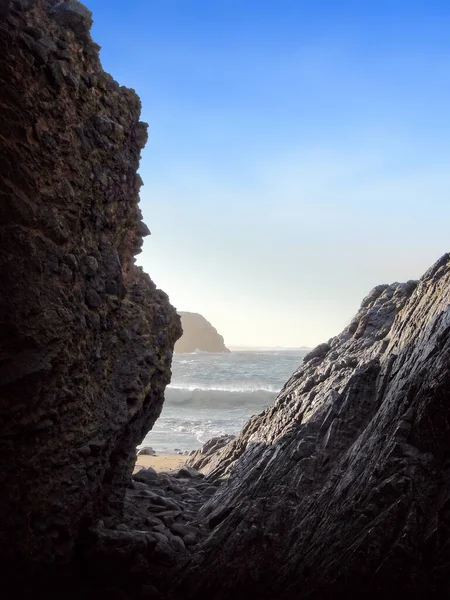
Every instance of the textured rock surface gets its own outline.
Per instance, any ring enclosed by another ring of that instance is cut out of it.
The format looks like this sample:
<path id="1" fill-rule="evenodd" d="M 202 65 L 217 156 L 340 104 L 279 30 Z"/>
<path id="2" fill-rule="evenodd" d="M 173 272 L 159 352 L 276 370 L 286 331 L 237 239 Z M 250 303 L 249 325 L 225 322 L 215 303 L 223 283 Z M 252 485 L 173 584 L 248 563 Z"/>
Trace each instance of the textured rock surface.
<path id="1" fill-rule="evenodd" d="M 221 449 L 237 437 L 233 435 L 226 435 L 221 437 L 216 437 L 209 440 L 199 449 L 191 453 L 190 457 L 185 464 L 201 471 L 204 467 L 207 471 L 211 469 L 211 464 L 220 456 L 219 451 Z"/>
<path id="2" fill-rule="evenodd" d="M 175 349 L 175 353 L 190 353 L 199 350 L 209 352 L 229 352 L 228 348 L 225 347 L 224 340 L 222 336 L 218 334 L 217 330 L 202 316 L 196 313 L 184 312 L 180 312 L 183 334 L 176 344 Z"/>
<path id="3" fill-rule="evenodd" d="M 164 598 L 170 582 L 175 597 L 215 600 L 234 598 L 276 599 L 379 598 L 440 598 L 449 596 L 450 538 L 450 256 L 446 255 L 419 281 L 374 288 L 345 332 L 314 349 L 284 387 L 274 405 L 248 423 L 239 437 L 227 443 L 217 439 L 190 460 L 207 475 L 203 478 L 187 466 L 170 475 L 146 469 L 129 482 L 136 448 L 161 411 L 164 387 L 169 380 L 173 344 L 181 332 L 179 321 L 166 296 L 133 264 L 147 231 L 137 205 L 140 180 L 136 172 L 147 129 L 139 122 L 140 102 L 132 91 L 119 87 L 100 67 L 97 47 L 90 38 L 91 13 L 76 1 L 0 0 L 0 284 L 0 481 L 0 558 L 3 594 L 8 598 L 31 597 L 134 599 Z M 48 578 L 47 595 L 35 586 Z"/>
<path id="4" fill-rule="evenodd" d="M 91 13 L 78 2 L 53 2 L 49 0 L 0 0 L 0 280 L 0 481 L 0 560 L 3 573 L 20 573 L 20 580 L 33 585 L 32 573 L 41 574 L 43 566 L 64 565 L 70 559 L 75 541 L 96 516 L 112 522 L 120 516 L 137 446 L 161 412 L 164 388 L 169 381 L 173 344 L 181 333 L 179 318 L 164 295 L 134 263 L 134 257 L 140 250 L 143 236 L 149 234 L 138 207 L 139 177 L 136 173 L 141 150 L 147 138 L 146 125 L 139 121 L 140 101 L 133 91 L 119 86 L 100 66 L 97 47 L 90 38 Z"/>
<path id="5" fill-rule="evenodd" d="M 228 479 L 199 513 L 211 529 L 210 535 L 198 548 L 188 567 L 184 566 L 177 589 L 179 597 L 216 599 L 235 598 L 318 599 L 343 597 L 440 598 L 450 595 L 450 431 L 450 255 L 443 256 L 418 282 L 377 287 L 366 297 L 351 324 L 338 336 L 312 351 L 286 384 L 272 407 L 250 420 L 240 436 L 222 448 L 201 468 L 209 480 Z"/>
<path id="6" fill-rule="evenodd" d="M 96 592 L 94 596 L 97 600 L 97 589 L 114 588 L 122 597 L 143 599 L 154 598 L 165 599 L 174 568 L 185 560 L 198 544 L 208 533 L 206 526 L 197 520 L 198 510 L 219 488 L 204 480 L 204 476 L 192 469 L 183 468 L 165 473 L 157 473 L 153 468 L 143 468 L 134 475 L 126 493 L 126 508 L 123 520 L 112 527 L 107 527 L 101 520 L 89 531 L 91 539 L 84 554 L 83 566 L 84 578 Z M 112 596 L 105 592 L 105 599 Z M 84 597 L 86 587 L 80 597 Z"/>

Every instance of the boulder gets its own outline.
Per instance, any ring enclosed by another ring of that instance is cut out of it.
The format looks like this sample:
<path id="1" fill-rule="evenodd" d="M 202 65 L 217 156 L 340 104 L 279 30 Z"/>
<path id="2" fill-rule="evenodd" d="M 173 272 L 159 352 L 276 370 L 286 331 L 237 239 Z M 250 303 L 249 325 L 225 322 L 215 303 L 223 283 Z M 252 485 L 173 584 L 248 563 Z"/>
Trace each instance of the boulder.
<path id="1" fill-rule="evenodd" d="M 156 456 L 156 452 L 155 451 L 152 447 L 148 446 L 146 446 L 144 447 L 139 449 L 137 453 L 138 456 L 142 455 L 155 456 Z"/>
<path id="2" fill-rule="evenodd" d="M 195 478 L 203 478 L 204 475 L 192 467 L 185 466 L 178 469 L 171 471 L 170 474 L 175 478 L 179 479 L 188 478 L 186 479 Z"/>
<path id="3" fill-rule="evenodd" d="M 154 468 L 150 467 L 142 468 L 133 475 L 133 479 L 138 482 L 145 483 L 152 482 L 158 482 L 159 478 L 158 474 Z"/>

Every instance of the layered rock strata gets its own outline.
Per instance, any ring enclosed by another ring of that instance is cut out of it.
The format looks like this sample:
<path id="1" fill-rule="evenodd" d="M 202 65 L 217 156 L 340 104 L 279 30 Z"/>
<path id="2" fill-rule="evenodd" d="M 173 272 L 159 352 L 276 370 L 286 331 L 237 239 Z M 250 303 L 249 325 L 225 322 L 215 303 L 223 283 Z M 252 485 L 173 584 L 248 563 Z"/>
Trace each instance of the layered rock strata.
<path id="1" fill-rule="evenodd" d="M 237 437 L 233 435 L 229 434 L 220 437 L 216 437 L 209 440 L 199 449 L 191 453 L 189 458 L 186 462 L 187 466 L 197 469 L 201 471 L 204 467 L 207 472 L 211 467 L 211 462 L 216 460 L 220 454 L 219 451 Z"/>
<path id="2" fill-rule="evenodd" d="M 140 152 L 147 138 L 146 125 L 139 120 L 140 102 L 134 91 L 119 86 L 101 67 L 98 56 L 99 48 L 90 37 L 91 14 L 81 3 L 44 0 L 0 0 L 0 278 L 0 483 L 0 561 L 3 572 L 32 588 L 34 578 L 59 571 L 72 560 L 74 548 L 95 517 L 110 521 L 121 518 L 126 489 L 135 457 L 135 449 L 160 413 L 165 385 L 169 382 L 173 345 L 181 333 L 179 319 L 164 293 L 134 263 L 134 257 L 140 250 L 143 237 L 149 233 L 138 206 Z"/>
<path id="3" fill-rule="evenodd" d="M 201 314 L 186 312 L 180 312 L 183 334 L 176 344 L 175 349 L 175 353 L 192 353 L 198 350 L 206 352 L 216 353 L 223 352 L 229 352 L 229 349 L 225 347 L 224 339 L 211 324 Z"/>
<path id="4" fill-rule="evenodd" d="M 450 255 L 445 255 L 417 282 L 378 286 L 365 298 L 357 315 L 340 335 L 313 350 L 283 388 L 273 406 L 249 421 L 238 437 L 207 458 L 200 468 L 210 481 L 227 481 L 199 512 L 211 532 L 181 574 L 176 597 L 192 598 L 217 600 L 228 598 L 324 599 L 341 597 L 390 598 L 444 598 L 450 594 L 450 481 L 448 474 L 450 459 Z"/>

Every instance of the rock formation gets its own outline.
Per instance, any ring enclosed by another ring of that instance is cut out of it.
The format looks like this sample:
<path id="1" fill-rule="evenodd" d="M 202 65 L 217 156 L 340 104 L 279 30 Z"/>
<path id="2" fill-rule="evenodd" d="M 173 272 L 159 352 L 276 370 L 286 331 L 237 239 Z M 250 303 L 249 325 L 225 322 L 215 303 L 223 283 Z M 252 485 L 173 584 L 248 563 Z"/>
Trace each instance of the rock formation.
<path id="1" fill-rule="evenodd" d="M 186 464 L 191 467 L 200 471 L 204 468 L 208 471 L 211 467 L 211 460 L 215 460 L 219 455 L 219 450 L 236 438 L 234 435 L 229 434 L 219 437 L 214 437 L 207 441 L 200 449 L 191 452 L 190 457 Z"/>
<path id="2" fill-rule="evenodd" d="M 248 422 L 241 435 L 211 456 L 201 469 L 210 481 L 227 481 L 200 510 L 199 518 L 210 525 L 211 535 L 199 546 L 190 564 L 184 567 L 177 589 L 185 591 L 183 598 L 218 600 L 228 598 L 288 599 L 369 598 L 445 598 L 450 594 L 450 480 L 448 476 L 450 457 L 450 255 L 445 255 L 417 282 L 378 286 L 365 298 L 357 315 L 341 334 L 313 350 L 283 388 L 273 406 Z"/>
<path id="3" fill-rule="evenodd" d="M 106 524 L 120 517 L 137 447 L 160 413 L 170 370 L 174 342 L 181 334 L 179 318 L 165 296 L 133 262 L 148 231 L 138 207 L 138 192 L 141 182 L 137 172 L 141 149 L 147 140 L 146 125 L 139 121 L 140 102 L 134 91 L 119 86 L 101 67 L 98 56 L 99 47 L 90 38 L 91 13 L 77 1 L 33 0 L 0 0 L 0 248 L 0 408 L 0 559 L 3 591 L 9 579 L 15 580 L 17 594 L 25 583 L 31 589 L 48 571 L 49 581 L 71 561 L 77 544 L 94 519 L 102 517 Z"/>
<path id="4" fill-rule="evenodd" d="M 229 349 L 225 347 L 224 340 L 222 336 L 218 334 L 217 330 L 200 314 L 188 312 L 180 312 L 183 333 L 182 337 L 178 340 L 175 346 L 175 353 L 191 353 L 198 350 L 208 352 L 229 352 Z"/>
<path id="5" fill-rule="evenodd" d="M 138 207 L 139 176 L 135 175 L 147 130 L 139 120 L 140 105 L 137 95 L 114 82 L 102 69 L 90 35 L 91 13 L 75 0 L 0 0 L 0 283 L 0 556 L 2 591 L 7 599 L 44 597 L 137 600 L 167 597 L 170 586 L 173 599 L 327 599 L 342 597 L 431 599 L 450 596 L 450 532 L 450 255 L 443 256 L 419 281 L 377 287 L 365 298 L 357 315 L 342 333 L 309 353 L 268 410 L 250 420 L 237 438 L 214 440 L 190 459 L 203 473 L 199 474 L 189 465 L 170 475 L 143 469 L 130 478 L 137 447 L 160 413 L 174 345 L 181 332 L 179 319 L 167 298 L 133 262 L 147 232 Z M 196 340 L 190 350 L 227 351 L 214 328 L 214 347 Z"/>

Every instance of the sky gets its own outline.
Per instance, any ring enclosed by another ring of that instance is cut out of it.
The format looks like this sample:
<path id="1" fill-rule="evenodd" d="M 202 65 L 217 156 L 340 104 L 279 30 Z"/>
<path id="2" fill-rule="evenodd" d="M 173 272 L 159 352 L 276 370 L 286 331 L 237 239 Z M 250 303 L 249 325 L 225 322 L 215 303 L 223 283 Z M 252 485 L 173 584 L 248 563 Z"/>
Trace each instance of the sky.
<path id="1" fill-rule="evenodd" d="M 450 247 L 450 11 L 449 1 L 381 0 L 353 1 L 253 0 L 85 0 L 94 15 L 93 37 L 101 46 L 102 65 L 122 84 L 134 88 L 142 100 L 142 119 L 149 124 L 149 139 L 141 159 L 141 207 L 150 232 L 138 261 L 179 310 L 199 312 L 217 328 L 228 345 L 311 347 L 339 333 L 349 322 L 366 294 L 377 284 L 416 279 Z"/>

